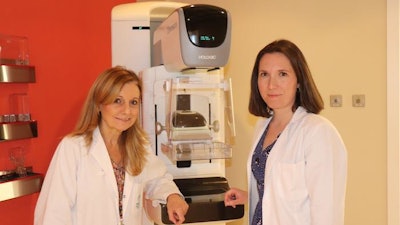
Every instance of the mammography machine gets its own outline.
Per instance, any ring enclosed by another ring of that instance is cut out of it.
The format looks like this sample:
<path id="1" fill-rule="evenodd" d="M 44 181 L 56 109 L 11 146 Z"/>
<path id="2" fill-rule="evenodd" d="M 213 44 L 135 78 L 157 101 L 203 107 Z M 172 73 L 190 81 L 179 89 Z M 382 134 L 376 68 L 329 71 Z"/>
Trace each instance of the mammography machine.
<path id="1" fill-rule="evenodd" d="M 232 141 L 235 134 L 233 113 L 231 84 L 229 79 L 225 79 L 223 68 L 229 59 L 231 22 L 229 13 L 220 7 L 202 4 L 191 5 L 171 2 L 141 2 L 118 5 L 112 9 L 112 64 L 125 66 L 140 74 L 143 83 L 142 122 L 144 128 L 150 137 L 152 146 L 156 154 L 163 159 L 174 179 L 189 205 L 185 223 L 201 223 L 224 224 L 228 221 L 243 218 L 244 207 L 225 207 L 223 199 L 225 192 L 230 188 L 225 175 L 225 160 L 232 157 Z M 157 224 L 170 224 L 165 205 L 159 207 L 160 213 L 153 218 Z"/>

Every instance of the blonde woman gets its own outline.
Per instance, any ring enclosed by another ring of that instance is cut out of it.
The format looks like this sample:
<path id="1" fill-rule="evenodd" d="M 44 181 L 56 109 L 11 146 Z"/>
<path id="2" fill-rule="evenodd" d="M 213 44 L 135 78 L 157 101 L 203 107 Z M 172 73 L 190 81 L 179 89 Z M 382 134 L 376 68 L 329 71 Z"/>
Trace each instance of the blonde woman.
<path id="1" fill-rule="evenodd" d="M 182 224 L 188 207 L 182 196 L 162 162 L 152 152 L 146 135 L 140 126 L 138 119 L 141 100 L 141 84 L 136 74 L 122 67 L 113 67 L 103 72 L 96 80 L 90 90 L 83 108 L 80 118 L 74 131 L 62 139 L 57 148 L 47 172 L 35 211 L 34 225 L 86 225 L 90 224 L 103 225 L 128 225 L 149 224 L 144 208 L 143 200 L 150 200 L 156 203 L 166 203 L 170 220 L 175 224 Z"/>

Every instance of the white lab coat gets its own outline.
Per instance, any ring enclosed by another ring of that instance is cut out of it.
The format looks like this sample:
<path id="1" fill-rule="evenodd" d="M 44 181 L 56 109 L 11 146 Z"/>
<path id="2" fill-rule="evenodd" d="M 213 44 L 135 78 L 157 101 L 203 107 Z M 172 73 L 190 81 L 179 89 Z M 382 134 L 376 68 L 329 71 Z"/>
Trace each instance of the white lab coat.
<path id="1" fill-rule="evenodd" d="M 268 157 L 266 166 L 264 196 L 262 201 L 263 211 L 263 223 L 270 225 L 344 225 L 344 208 L 347 173 L 347 154 L 345 146 L 336 128 L 327 120 L 321 116 L 306 112 L 304 108 L 298 107 L 291 120 L 279 137 Z M 255 148 L 261 136 L 271 119 L 262 118 L 257 124 L 254 143 L 247 163 L 249 188 L 249 218 L 251 222 L 258 199 L 255 179 L 251 171 L 251 158 Z"/>
<path id="2" fill-rule="evenodd" d="M 60 142 L 54 155 L 45 178 L 35 211 L 34 225 L 116 225 L 120 224 L 118 201 L 117 183 L 106 147 L 98 128 L 93 133 L 93 142 L 89 148 L 85 147 L 84 137 L 66 137 Z M 141 174 L 133 177 L 126 172 L 125 176 L 123 208 L 124 225 L 135 225 L 150 224 L 144 210 L 143 198 L 151 199 L 155 205 L 159 203 L 165 203 L 167 196 L 172 193 L 181 193 L 172 180 L 172 176 L 166 173 L 166 168 L 160 159 L 150 152 L 147 158 L 147 163 Z"/>

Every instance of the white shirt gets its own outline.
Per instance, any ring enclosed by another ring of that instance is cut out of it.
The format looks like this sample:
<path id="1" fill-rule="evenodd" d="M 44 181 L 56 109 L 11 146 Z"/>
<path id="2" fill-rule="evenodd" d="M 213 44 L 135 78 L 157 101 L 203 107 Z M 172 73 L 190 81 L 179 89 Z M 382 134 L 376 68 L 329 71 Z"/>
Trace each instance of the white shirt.
<path id="1" fill-rule="evenodd" d="M 306 112 L 304 108 L 299 107 L 286 127 L 280 135 L 270 153 L 266 162 L 264 194 L 262 202 L 263 212 L 263 223 L 270 225 L 344 225 L 344 211 L 347 171 L 347 154 L 345 146 L 336 128 L 327 120 L 321 116 Z M 257 124 L 254 143 L 247 165 L 248 171 L 250 213 L 249 218 L 251 222 L 258 199 L 256 183 L 251 171 L 251 161 L 252 155 L 259 140 L 271 119 L 262 118 Z"/>
<path id="2" fill-rule="evenodd" d="M 83 137 L 66 137 L 60 142 L 52 159 L 42 187 L 35 211 L 34 225 L 115 225 L 120 224 L 118 204 L 119 200 L 116 180 L 107 150 L 98 128 L 93 133 L 93 141 L 90 147 L 86 147 Z M 172 193 L 180 193 L 170 175 L 166 173 L 166 168 L 162 161 L 149 151 L 146 165 L 140 175 L 132 176 L 126 173 L 125 178 L 123 198 L 123 225 L 149 224 L 149 220 L 144 211 L 143 199 L 152 199 L 155 206 L 159 203 L 165 203 L 167 197 Z"/>

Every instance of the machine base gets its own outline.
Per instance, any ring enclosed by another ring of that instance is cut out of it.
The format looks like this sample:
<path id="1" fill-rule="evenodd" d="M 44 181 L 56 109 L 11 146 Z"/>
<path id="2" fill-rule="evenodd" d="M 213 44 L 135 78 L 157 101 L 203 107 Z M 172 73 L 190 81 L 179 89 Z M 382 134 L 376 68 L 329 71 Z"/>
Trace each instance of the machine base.
<path id="1" fill-rule="evenodd" d="M 224 201 L 224 196 L 226 191 L 230 189 L 226 178 L 220 177 L 209 177 L 207 178 L 200 178 L 178 179 L 174 180 L 180 190 L 185 197 L 185 201 L 189 204 L 189 209 L 185 217 L 185 223 L 221 222 L 222 223 L 242 218 L 244 215 L 244 205 L 239 205 L 234 208 L 229 206 L 225 206 Z M 161 204 L 161 222 L 157 225 L 166 224 L 172 224 L 168 217 L 167 208 L 165 204 Z"/>

